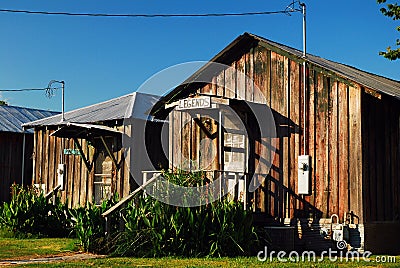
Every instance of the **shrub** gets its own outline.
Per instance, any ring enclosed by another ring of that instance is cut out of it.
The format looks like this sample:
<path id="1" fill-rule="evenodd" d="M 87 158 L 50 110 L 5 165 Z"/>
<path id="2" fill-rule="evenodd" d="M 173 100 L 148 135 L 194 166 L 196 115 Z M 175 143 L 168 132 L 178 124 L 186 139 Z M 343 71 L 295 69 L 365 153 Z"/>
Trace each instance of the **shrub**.
<path id="1" fill-rule="evenodd" d="M 0 235 L 4 236 L 25 237 L 29 237 L 33 236 L 38 237 L 66 237 L 70 236 L 79 238 L 81 248 L 86 251 L 94 251 L 99 252 L 104 251 L 104 229 L 105 223 L 101 214 L 116 203 L 118 200 L 118 195 L 114 195 L 112 199 L 104 201 L 99 207 L 88 202 L 84 207 L 72 208 L 68 208 L 67 202 L 62 203 L 60 197 L 56 197 L 54 204 L 47 201 L 43 194 L 33 187 L 29 187 L 25 188 L 14 184 L 11 188 L 12 197 L 10 203 L 4 202 L 0 207 Z M 116 228 L 114 223 L 114 231 L 115 233 Z M 110 220 L 115 220 L 115 217 Z"/>
<path id="2" fill-rule="evenodd" d="M 30 187 L 25 188 L 14 184 L 11 188 L 11 199 L 10 203 L 4 202 L 0 211 L 0 226 L 13 232 L 17 236 L 33 236 L 62 237 L 67 236 L 71 227 L 67 215 L 68 207 L 59 200 L 61 199 L 57 197 L 54 205 L 47 202 L 46 198 L 44 197 L 43 193 L 38 193 L 37 189 Z"/>

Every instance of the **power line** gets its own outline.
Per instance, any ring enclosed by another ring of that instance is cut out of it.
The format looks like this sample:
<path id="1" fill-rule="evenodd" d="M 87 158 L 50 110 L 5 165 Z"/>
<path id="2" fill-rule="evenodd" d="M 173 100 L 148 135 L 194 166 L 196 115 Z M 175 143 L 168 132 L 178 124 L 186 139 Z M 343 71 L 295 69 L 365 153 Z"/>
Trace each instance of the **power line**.
<path id="1" fill-rule="evenodd" d="M 22 89 L 0 89 L 0 92 L 16 92 L 33 91 L 45 91 L 50 89 L 48 88 L 26 88 Z M 59 87 L 55 88 L 50 88 L 53 89 L 59 89 Z"/>
<path id="2" fill-rule="evenodd" d="M 33 14 L 42 15 L 52 15 L 75 16 L 98 17 L 131 17 L 135 18 L 139 17 L 148 18 L 162 17 L 166 18 L 175 17 L 216 17 L 239 16 L 247 16 L 264 15 L 281 14 L 285 14 L 289 15 L 291 13 L 295 12 L 299 12 L 302 10 L 298 9 L 290 8 L 290 9 L 275 11 L 250 12 L 236 13 L 215 13 L 193 14 L 118 14 L 96 13 L 80 13 L 60 12 L 38 11 L 22 10 L 4 9 L 0 9 L 0 12 L 15 13 Z"/>

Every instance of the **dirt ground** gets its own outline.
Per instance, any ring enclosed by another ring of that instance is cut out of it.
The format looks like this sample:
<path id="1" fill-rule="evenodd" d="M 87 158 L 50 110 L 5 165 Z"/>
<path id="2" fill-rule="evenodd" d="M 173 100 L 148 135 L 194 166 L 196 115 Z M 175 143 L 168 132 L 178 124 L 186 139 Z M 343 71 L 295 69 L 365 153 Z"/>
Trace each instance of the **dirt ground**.
<path id="1" fill-rule="evenodd" d="M 97 255 L 89 253 L 78 252 L 76 253 L 69 253 L 46 256 L 42 256 L 37 258 L 30 258 L 18 257 L 14 259 L 12 259 L 0 260 L 0 266 L 4 266 L 21 264 L 38 263 L 45 263 L 58 261 L 60 261 L 83 260 L 97 258 L 103 258 L 106 256 L 102 255 Z"/>

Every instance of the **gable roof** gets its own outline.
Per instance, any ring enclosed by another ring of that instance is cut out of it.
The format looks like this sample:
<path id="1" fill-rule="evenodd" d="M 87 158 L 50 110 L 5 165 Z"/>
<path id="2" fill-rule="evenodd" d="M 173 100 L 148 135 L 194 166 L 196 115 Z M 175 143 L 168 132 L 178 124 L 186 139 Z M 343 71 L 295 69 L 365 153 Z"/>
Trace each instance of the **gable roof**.
<path id="1" fill-rule="evenodd" d="M 36 120 L 51 116 L 58 114 L 58 112 L 49 111 L 37 109 L 27 108 L 14 106 L 10 106 L 2 105 L 0 108 L 0 131 L 5 132 L 22 133 L 23 131 L 22 124 L 35 120 Z M 33 131 L 29 130 L 28 133 L 33 133 Z"/>
<path id="2" fill-rule="evenodd" d="M 74 110 L 65 113 L 65 119 L 64 123 L 93 123 L 124 119 L 128 116 L 137 119 L 148 120 L 149 116 L 147 111 L 151 108 L 151 106 L 159 100 L 158 96 L 136 92 L 130 94 L 112 99 L 107 101 L 95 104 Z M 56 126 L 61 124 L 61 114 L 27 123 L 22 126 L 25 128 L 29 128 L 43 126 Z M 128 114 L 126 109 L 130 109 Z"/>
<path id="3" fill-rule="evenodd" d="M 375 90 L 400 99 L 400 81 L 398 81 L 374 74 L 364 71 L 348 65 L 336 62 L 319 57 L 308 53 L 306 61 L 325 69 L 334 72 L 342 77 L 350 80 L 368 88 Z M 246 33 L 243 35 L 247 35 L 261 42 L 266 44 L 280 49 L 296 56 L 299 58 L 302 58 L 303 52 L 299 50 L 277 43 L 256 35 Z"/>
<path id="4" fill-rule="evenodd" d="M 400 82 L 395 80 L 360 70 L 354 67 L 325 59 L 308 53 L 305 61 L 329 71 L 333 72 L 340 77 L 357 83 L 368 88 L 400 99 Z M 246 53 L 250 48 L 260 44 L 279 53 L 289 54 L 299 59 L 299 61 L 303 61 L 303 52 L 299 50 L 261 37 L 250 33 L 244 33 L 238 37 L 225 48 L 210 60 L 210 62 L 217 62 L 223 64 L 230 65 L 235 59 L 239 55 Z M 208 77 L 207 68 L 210 64 L 206 64 L 173 90 L 166 94 L 154 108 L 152 113 L 156 114 L 161 110 L 163 105 L 189 93 L 185 89 L 189 88 L 191 83 L 198 81 L 207 81 L 204 76 Z"/>

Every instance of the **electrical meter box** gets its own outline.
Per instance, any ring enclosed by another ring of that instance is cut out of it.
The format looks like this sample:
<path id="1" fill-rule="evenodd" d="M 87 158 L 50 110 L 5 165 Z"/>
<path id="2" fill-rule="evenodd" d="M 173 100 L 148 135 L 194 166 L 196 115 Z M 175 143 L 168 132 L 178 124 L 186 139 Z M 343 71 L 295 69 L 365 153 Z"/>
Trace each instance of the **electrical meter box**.
<path id="1" fill-rule="evenodd" d="M 60 185 L 61 185 L 60 189 L 61 191 L 64 190 L 65 173 L 65 164 L 59 164 L 58 166 L 57 173 L 58 181 L 57 181 L 59 186 Z"/>
<path id="2" fill-rule="evenodd" d="M 308 195 L 311 194 L 311 185 L 310 181 L 311 169 L 311 157 L 308 155 L 300 155 L 298 158 L 298 194 L 304 194 Z"/>

